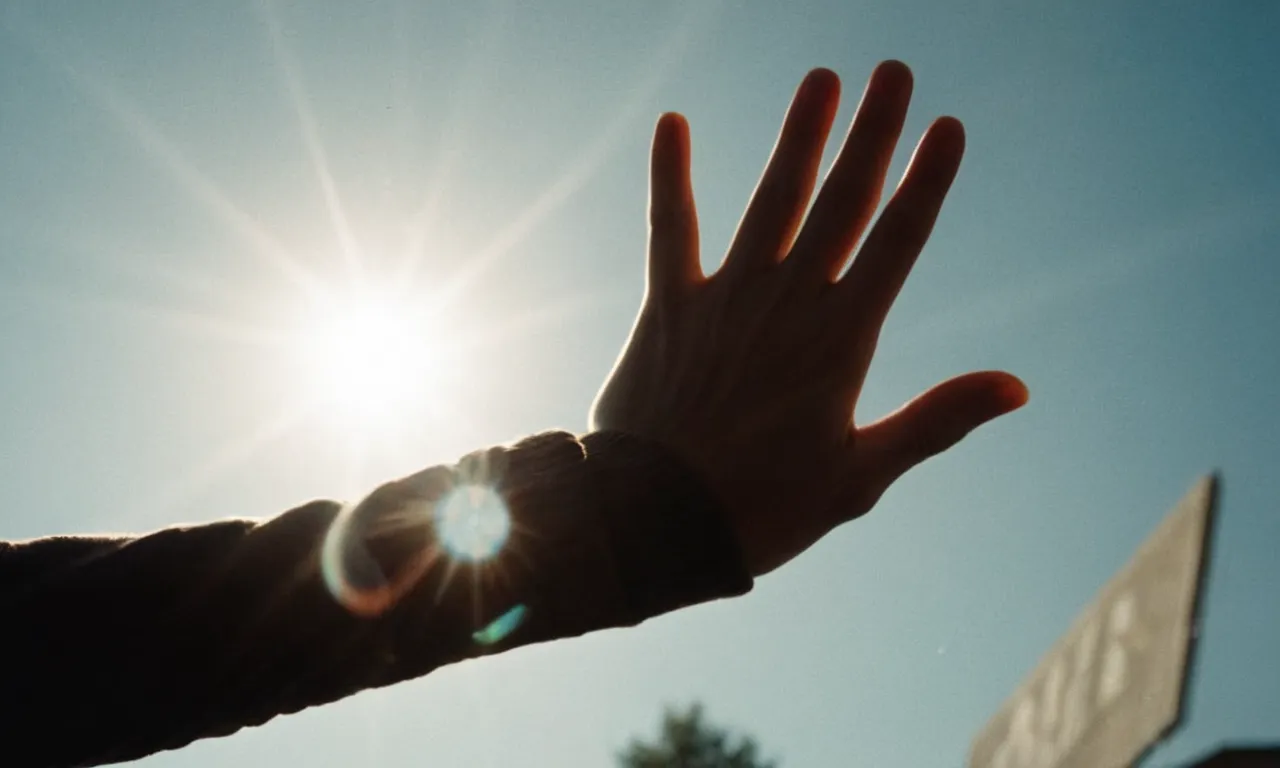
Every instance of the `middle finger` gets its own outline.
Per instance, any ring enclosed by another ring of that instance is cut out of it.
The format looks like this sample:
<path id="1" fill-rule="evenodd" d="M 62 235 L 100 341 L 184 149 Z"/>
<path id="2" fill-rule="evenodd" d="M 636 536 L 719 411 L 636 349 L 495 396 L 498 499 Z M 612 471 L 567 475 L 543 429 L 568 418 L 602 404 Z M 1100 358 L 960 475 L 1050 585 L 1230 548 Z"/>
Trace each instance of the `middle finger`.
<path id="1" fill-rule="evenodd" d="M 877 206 L 894 149 L 903 127 L 912 90 L 912 73 L 904 63 L 887 61 L 880 64 L 871 76 L 846 139 L 796 240 L 788 260 L 794 260 L 792 267 L 809 275 L 820 275 L 830 281 L 838 275 L 858 239 L 868 224 Z"/>

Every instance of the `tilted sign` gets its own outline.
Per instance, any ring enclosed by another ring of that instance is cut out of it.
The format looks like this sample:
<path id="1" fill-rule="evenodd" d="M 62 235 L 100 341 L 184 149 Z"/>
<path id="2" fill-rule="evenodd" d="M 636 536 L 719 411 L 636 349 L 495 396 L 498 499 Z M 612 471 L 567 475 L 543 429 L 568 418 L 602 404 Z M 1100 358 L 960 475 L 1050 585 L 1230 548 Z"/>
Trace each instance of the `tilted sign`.
<path id="1" fill-rule="evenodd" d="M 1069 630 L 973 740 L 969 768 L 1126 768 L 1176 725 L 1181 716 L 1184 683 L 1196 635 L 1201 587 L 1215 513 L 1218 481 L 1214 475 L 1202 478 L 1075 621 Z"/>

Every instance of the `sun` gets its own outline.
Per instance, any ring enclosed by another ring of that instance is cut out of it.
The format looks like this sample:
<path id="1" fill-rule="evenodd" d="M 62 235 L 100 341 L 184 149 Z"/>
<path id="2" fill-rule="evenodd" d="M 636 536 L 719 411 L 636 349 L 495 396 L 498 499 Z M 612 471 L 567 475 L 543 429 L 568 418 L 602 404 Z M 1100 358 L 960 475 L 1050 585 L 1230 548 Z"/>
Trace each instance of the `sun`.
<path id="1" fill-rule="evenodd" d="M 424 404 L 444 396 L 440 389 L 452 361 L 443 353 L 444 341 L 433 328 L 424 305 L 411 303 L 392 291 L 366 287 L 328 296 L 316 303 L 301 324 L 295 351 L 301 362 L 307 387 L 316 408 L 339 425 L 364 431 L 389 429 L 399 422 L 415 417 Z"/>

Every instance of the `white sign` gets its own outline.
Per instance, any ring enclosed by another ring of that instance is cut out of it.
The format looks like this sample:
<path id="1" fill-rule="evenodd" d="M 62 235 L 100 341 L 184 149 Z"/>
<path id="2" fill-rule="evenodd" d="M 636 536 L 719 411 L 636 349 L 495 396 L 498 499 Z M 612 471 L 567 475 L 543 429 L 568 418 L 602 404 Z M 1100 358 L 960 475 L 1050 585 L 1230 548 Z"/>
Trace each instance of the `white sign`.
<path id="1" fill-rule="evenodd" d="M 1201 479 L 1082 613 L 1067 632 L 972 742 L 969 768 L 1126 768 L 1176 725 L 1181 716 L 1184 683 L 1196 634 L 1200 591 L 1215 512 L 1218 483 L 1215 475 Z"/>

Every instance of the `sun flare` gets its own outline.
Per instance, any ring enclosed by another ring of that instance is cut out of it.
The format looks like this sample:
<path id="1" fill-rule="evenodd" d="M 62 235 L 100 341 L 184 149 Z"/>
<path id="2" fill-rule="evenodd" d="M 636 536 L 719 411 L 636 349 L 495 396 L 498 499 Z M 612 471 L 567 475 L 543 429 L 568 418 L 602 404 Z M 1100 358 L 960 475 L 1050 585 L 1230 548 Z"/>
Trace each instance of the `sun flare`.
<path id="1" fill-rule="evenodd" d="M 299 335 L 298 350 L 315 404 L 326 414 L 351 427 L 367 429 L 393 427 L 398 420 L 412 418 L 422 403 L 441 396 L 439 388 L 449 363 L 442 351 L 443 341 L 431 327 L 421 307 L 414 306 L 388 292 L 364 291 L 339 299 L 328 299 L 315 307 Z"/>

